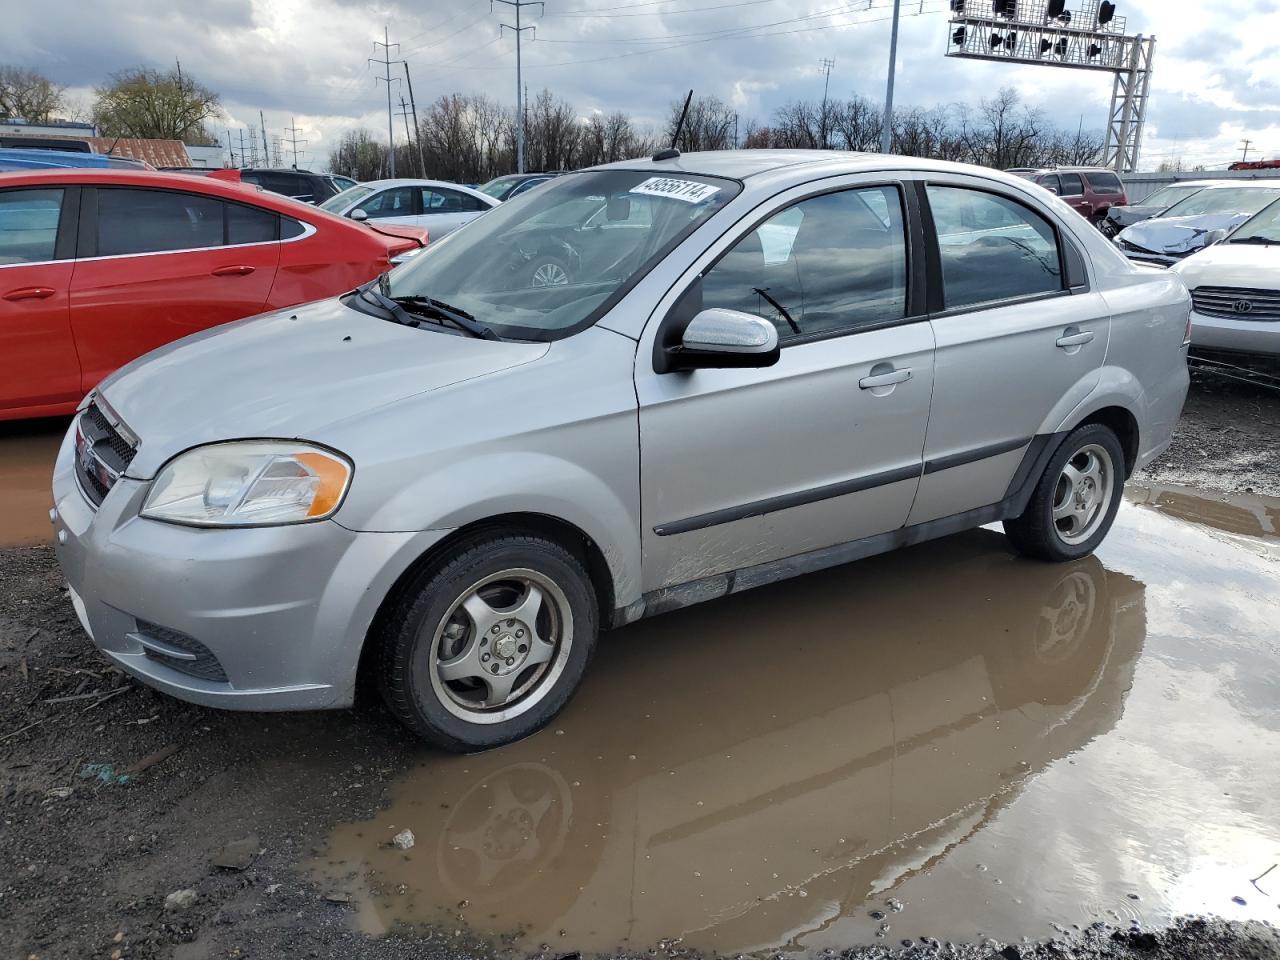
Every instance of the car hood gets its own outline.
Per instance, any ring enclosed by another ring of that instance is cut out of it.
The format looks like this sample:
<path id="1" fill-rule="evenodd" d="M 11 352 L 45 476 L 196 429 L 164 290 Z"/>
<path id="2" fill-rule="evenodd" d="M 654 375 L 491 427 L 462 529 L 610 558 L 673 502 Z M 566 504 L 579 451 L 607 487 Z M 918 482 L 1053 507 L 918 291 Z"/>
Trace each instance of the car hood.
<path id="1" fill-rule="evenodd" d="M 1179 274 L 1189 290 L 1202 285 L 1248 288 L 1253 289 L 1280 289 L 1280 245 L 1240 244 L 1227 242 L 1214 245 L 1175 265 L 1172 270 Z"/>
<path id="2" fill-rule="evenodd" d="M 1135 205 L 1113 206 L 1108 210 L 1107 218 L 1123 226 L 1128 226 L 1156 216 L 1166 208 L 1159 205 L 1148 205 L 1133 204 Z"/>
<path id="3" fill-rule="evenodd" d="M 172 455 L 199 444 L 241 438 L 317 439 L 323 427 L 396 401 L 534 361 L 545 354 L 549 344 L 493 341 L 404 326 L 366 314 L 331 299 L 218 327 L 163 347 L 121 369 L 101 385 L 97 391 L 141 442 L 127 475 L 148 480 Z"/>
<path id="4" fill-rule="evenodd" d="M 1206 245 L 1208 234 L 1216 230 L 1230 230 L 1249 219 L 1249 214 L 1217 214 L 1211 215 L 1166 218 L 1154 217 L 1128 227 L 1119 234 L 1118 238 L 1153 253 L 1175 255 L 1183 254 L 1200 248 Z"/>

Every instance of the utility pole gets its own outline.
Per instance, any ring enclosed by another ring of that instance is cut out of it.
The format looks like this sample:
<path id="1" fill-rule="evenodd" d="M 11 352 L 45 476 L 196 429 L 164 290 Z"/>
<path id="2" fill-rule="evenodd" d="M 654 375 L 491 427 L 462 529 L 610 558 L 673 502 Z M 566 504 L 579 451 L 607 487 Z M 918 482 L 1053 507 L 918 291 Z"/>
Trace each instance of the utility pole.
<path id="1" fill-rule="evenodd" d="M 229 155 L 231 167 L 235 167 L 235 152 L 229 129 L 224 127 L 224 131 L 226 138 L 226 143 Z"/>
<path id="2" fill-rule="evenodd" d="M 892 126 L 895 73 L 900 14 L 900 0 L 894 0 L 888 75 L 884 118 L 881 139 L 881 153 L 886 154 L 890 152 L 892 144 Z"/>
<path id="3" fill-rule="evenodd" d="M 512 29 L 515 34 L 517 59 L 517 77 L 516 122 L 517 173 L 524 173 L 524 145 L 525 127 L 524 91 L 522 77 L 521 44 L 522 31 L 529 30 L 537 31 L 535 26 L 521 26 L 521 14 L 524 6 L 540 6 L 540 15 L 545 9 L 545 4 L 540 0 L 491 0 L 491 7 L 493 2 L 502 3 L 515 9 L 515 26 L 504 23 L 500 24 L 500 36 L 503 29 Z"/>
<path id="4" fill-rule="evenodd" d="M 285 131 L 290 135 L 284 140 L 291 145 L 293 162 L 292 165 L 295 170 L 298 166 L 298 144 L 305 145 L 309 142 L 304 139 L 298 139 L 297 134 L 302 131 L 294 123 L 294 118 L 291 117 L 291 124 Z"/>
<path id="5" fill-rule="evenodd" d="M 399 112 L 402 116 L 405 126 L 408 145 L 410 149 L 410 167 L 413 167 L 412 158 L 412 153 L 414 145 L 413 136 L 410 129 L 410 111 L 403 95 L 400 95 L 400 102 L 401 109 Z"/>
<path id="6" fill-rule="evenodd" d="M 391 85 L 393 79 L 398 82 L 399 78 L 392 78 L 390 71 L 392 46 L 398 48 L 399 44 L 390 44 L 388 28 L 384 26 L 384 42 L 374 42 L 375 49 L 380 46 L 385 50 L 383 59 L 370 58 L 369 63 L 381 63 L 384 67 L 385 73 L 383 77 L 377 78 L 384 80 L 387 86 L 387 97 L 389 148 L 389 176 L 395 179 L 396 173 Z"/>
<path id="7" fill-rule="evenodd" d="M 416 109 L 408 62 L 406 59 L 403 63 L 405 70 L 406 82 L 408 89 L 413 120 L 413 124 L 417 146 L 421 175 L 425 178 L 427 174 L 420 130 Z"/>
<path id="8" fill-rule="evenodd" d="M 242 127 L 239 131 L 240 147 L 240 162 L 239 166 L 242 168 L 246 166 L 246 158 L 244 138 L 244 130 Z"/>
<path id="9" fill-rule="evenodd" d="M 828 149 L 828 116 L 827 112 L 829 79 L 835 61 L 830 58 L 824 58 L 819 62 L 824 71 L 824 89 L 820 122 L 820 146 L 824 149 Z"/>
<path id="10" fill-rule="evenodd" d="M 262 110 L 260 110 L 260 125 L 263 147 L 263 164 L 270 164 L 270 147 L 266 132 L 265 123 Z"/>
<path id="11" fill-rule="evenodd" d="M 1247 155 L 1253 142 L 1251 139 L 1243 139 L 1243 145 L 1242 162 L 1247 162 Z"/>

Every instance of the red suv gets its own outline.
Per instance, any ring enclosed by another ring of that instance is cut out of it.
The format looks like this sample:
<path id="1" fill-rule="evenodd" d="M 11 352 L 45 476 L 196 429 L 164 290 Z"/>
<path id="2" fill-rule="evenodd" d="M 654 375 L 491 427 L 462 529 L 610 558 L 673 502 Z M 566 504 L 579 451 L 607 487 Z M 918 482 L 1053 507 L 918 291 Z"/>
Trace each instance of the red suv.
<path id="1" fill-rule="evenodd" d="M 1128 204 L 1125 187 L 1116 174 L 1109 169 L 1093 167 L 1060 167 L 1049 169 L 1018 168 L 1007 171 L 1029 179 L 1059 196 L 1082 215 L 1095 224 L 1103 220 L 1112 206 L 1122 206 Z"/>
<path id="2" fill-rule="evenodd" d="M 188 334 L 255 314 L 340 294 L 391 268 L 393 260 L 427 245 L 427 231 L 412 227 L 381 231 L 252 187 L 178 174 L 91 169 L 0 174 L 0 351 L 5 371 L 0 380 L 0 420 L 69 413 L 104 376 L 144 353 Z"/>

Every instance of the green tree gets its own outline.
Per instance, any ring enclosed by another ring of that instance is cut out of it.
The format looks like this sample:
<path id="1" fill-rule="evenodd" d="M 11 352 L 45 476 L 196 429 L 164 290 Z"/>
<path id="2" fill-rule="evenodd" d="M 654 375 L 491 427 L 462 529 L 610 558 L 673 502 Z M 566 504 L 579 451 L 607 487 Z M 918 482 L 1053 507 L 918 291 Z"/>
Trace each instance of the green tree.
<path id="1" fill-rule="evenodd" d="M 103 137 L 176 139 L 192 143 L 217 142 L 206 130 L 206 124 L 221 115 L 220 95 L 177 70 L 162 72 L 142 66 L 114 74 L 108 86 L 97 88 L 92 117 Z"/>
<path id="2" fill-rule="evenodd" d="M 0 118 L 19 118 L 35 122 L 46 122 L 65 109 L 63 94 L 64 88 L 51 82 L 48 78 L 33 70 L 11 66 L 0 66 Z"/>

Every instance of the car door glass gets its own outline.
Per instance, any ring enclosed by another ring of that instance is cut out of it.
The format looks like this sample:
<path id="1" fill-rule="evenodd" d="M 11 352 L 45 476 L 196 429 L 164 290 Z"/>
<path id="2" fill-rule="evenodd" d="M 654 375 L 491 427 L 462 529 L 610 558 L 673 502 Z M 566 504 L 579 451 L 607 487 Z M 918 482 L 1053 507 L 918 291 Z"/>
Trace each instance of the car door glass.
<path id="1" fill-rule="evenodd" d="M 703 277 L 703 308 L 720 307 L 753 313 L 773 321 L 783 339 L 853 330 L 863 326 L 904 318 L 906 309 L 907 261 L 902 203 L 898 190 L 892 186 L 839 191 L 804 200 L 774 215 L 740 240 Z"/>
<path id="2" fill-rule="evenodd" d="M 1109 195 L 1118 195 L 1124 193 L 1124 187 L 1116 175 L 1108 172 L 1089 172 L 1086 178 L 1095 193 Z"/>
<path id="3" fill-rule="evenodd" d="M 1048 222 L 1025 206 L 1005 197 L 974 189 L 928 185 L 927 194 L 937 234 L 943 277 L 945 307 L 951 309 L 982 303 L 1053 292 L 1064 288 L 1056 233 Z"/>
<path id="4" fill-rule="evenodd" d="M 413 194 L 415 189 L 411 187 L 398 187 L 382 191 L 358 206 L 372 217 L 392 217 L 413 215 L 415 211 Z"/>
<path id="5" fill-rule="evenodd" d="M 1040 178 L 1037 182 L 1052 193 L 1056 195 L 1061 195 L 1062 189 L 1059 179 L 1056 175 L 1048 175 Z"/>
<path id="6" fill-rule="evenodd" d="M 52 261 L 55 257 L 57 230 L 64 190 L 59 189 L 15 190 L 0 192 L 0 265 Z"/>
<path id="7" fill-rule="evenodd" d="M 267 242 L 274 242 L 277 238 L 279 217 L 271 212 L 252 207 L 232 203 L 226 205 L 226 242 L 231 245 Z"/>
<path id="8" fill-rule="evenodd" d="M 107 188 L 98 188 L 97 193 L 97 256 L 107 256 L 196 249 L 220 246 L 223 242 L 223 205 L 218 199 L 174 191 Z"/>
<path id="9" fill-rule="evenodd" d="M 1062 192 L 1062 196 L 1074 197 L 1083 195 L 1084 189 L 1082 179 L 1079 174 L 1069 173 L 1061 174 Z"/>

